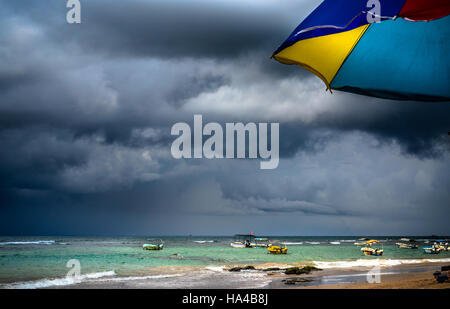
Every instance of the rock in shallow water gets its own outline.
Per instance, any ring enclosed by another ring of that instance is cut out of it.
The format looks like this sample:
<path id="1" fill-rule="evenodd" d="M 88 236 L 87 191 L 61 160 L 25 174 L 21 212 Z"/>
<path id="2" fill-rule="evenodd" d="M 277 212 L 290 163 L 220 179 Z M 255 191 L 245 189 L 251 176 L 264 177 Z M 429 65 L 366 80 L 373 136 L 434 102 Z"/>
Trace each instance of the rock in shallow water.
<path id="1" fill-rule="evenodd" d="M 302 278 L 290 278 L 282 280 L 286 285 L 294 285 L 298 283 L 308 283 L 313 281 L 312 279 Z"/>
<path id="2" fill-rule="evenodd" d="M 250 265 L 243 267 L 234 267 L 230 269 L 228 269 L 228 271 L 233 272 L 238 272 L 242 270 L 255 270 L 255 267 Z"/>
<path id="3" fill-rule="evenodd" d="M 308 274 L 312 271 L 318 271 L 322 270 L 313 266 L 305 266 L 301 268 L 299 267 L 292 267 L 285 270 L 285 274 L 291 275 L 294 274 L 300 275 L 301 274 Z"/>

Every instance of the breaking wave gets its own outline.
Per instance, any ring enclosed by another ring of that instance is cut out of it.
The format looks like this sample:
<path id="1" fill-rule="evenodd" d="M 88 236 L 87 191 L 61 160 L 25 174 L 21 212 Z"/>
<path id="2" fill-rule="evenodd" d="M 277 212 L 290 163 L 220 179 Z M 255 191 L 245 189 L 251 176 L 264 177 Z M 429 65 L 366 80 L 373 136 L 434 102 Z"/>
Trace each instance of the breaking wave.
<path id="1" fill-rule="evenodd" d="M 378 266 L 385 267 L 389 267 L 401 265 L 415 264 L 426 263 L 443 263 L 450 262 L 450 258 L 444 258 L 442 259 L 370 259 L 372 260 L 361 259 L 353 261 L 314 261 L 313 263 L 319 268 L 324 269 L 341 268 L 364 267 L 373 267 Z"/>
<path id="2" fill-rule="evenodd" d="M 94 281 L 126 281 L 139 280 L 158 279 L 168 278 L 184 276 L 184 274 L 162 274 L 160 275 L 154 275 L 142 276 L 138 276 L 122 277 L 108 278 L 97 280 Z"/>
<path id="3" fill-rule="evenodd" d="M 13 283 L 2 286 L 3 288 L 10 289 L 31 289 L 46 288 L 56 286 L 64 286 L 76 284 L 90 279 L 96 279 L 109 276 L 115 276 L 115 271 L 105 271 L 107 272 L 88 273 L 90 274 L 80 275 L 78 278 L 70 277 L 51 279 L 43 279 L 34 281 Z"/>
<path id="4" fill-rule="evenodd" d="M 165 274 L 157 275 L 139 276 L 117 277 L 113 277 L 117 274 L 113 271 L 107 271 L 105 272 L 101 272 L 93 273 L 82 275 L 76 279 L 74 278 L 67 278 L 45 279 L 38 280 L 34 281 L 24 282 L 20 282 L 2 285 L 0 285 L 0 288 L 11 289 L 32 289 L 47 288 L 52 287 L 73 285 L 79 283 L 86 281 L 97 282 L 114 282 L 133 281 L 153 279 L 162 279 L 166 278 L 179 277 L 185 274 Z"/>
<path id="5" fill-rule="evenodd" d="M 37 245 L 41 244 L 46 245 L 50 245 L 55 244 L 55 241 L 53 240 L 39 240 L 35 241 L 12 241 L 0 242 L 0 246 L 3 245 L 24 245 L 37 244 Z"/>

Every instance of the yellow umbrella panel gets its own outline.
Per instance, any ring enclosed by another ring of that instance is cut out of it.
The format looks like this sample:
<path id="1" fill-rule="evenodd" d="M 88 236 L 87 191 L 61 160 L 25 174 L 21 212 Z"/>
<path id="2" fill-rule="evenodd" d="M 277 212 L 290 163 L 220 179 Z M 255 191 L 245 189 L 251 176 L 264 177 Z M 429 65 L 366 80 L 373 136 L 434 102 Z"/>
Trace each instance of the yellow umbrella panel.
<path id="1" fill-rule="evenodd" d="M 294 44 L 282 50 L 273 56 L 278 61 L 285 64 L 296 64 L 312 72 L 324 81 L 328 89 L 330 89 L 330 84 L 344 62 L 369 26 L 368 24 L 349 31 L 301 40 Z"/>

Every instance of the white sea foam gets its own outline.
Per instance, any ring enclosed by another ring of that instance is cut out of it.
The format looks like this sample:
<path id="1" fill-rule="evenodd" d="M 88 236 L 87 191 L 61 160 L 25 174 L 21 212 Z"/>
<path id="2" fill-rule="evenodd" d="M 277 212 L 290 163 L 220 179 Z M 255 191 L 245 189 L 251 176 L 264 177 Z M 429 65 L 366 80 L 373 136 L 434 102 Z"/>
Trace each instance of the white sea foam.
<path id="1" fill-rule="evenodd" d="M 35 241 L 14 241 L 4 242 L 0 242 L 0 246 L 3 245 L 24 245 L 37 244 L 50 245 L 55 243 L 55 241 L 53 240 L 39 240 Z"/>
<path id="2" fill-rule="evenodd" d="M 369 260 L 365 259 L 361 259 L 353 261 L 314 261 L 314 263 L 317 267 L 322 269 L 341 268 L 364 267 L 373 267 L 378 266 L 385 267 L 389 267 L 401 265 L 415 264 L 426 263 L 438 263 L 440 262 L 445 263 L 450 262 L 450 258 L 445 258 L 441 259 L 371 259 Z"/>
<path id="3" fill-rule="evenodd" d="M 342 244 L 338 241 L 332 241 L 334 242 L 330 242 L 330 244 L 334 245 L 338 245 Z"/>
<path id="4" fill-rule="evenodd" d="M 91 273 L 82 275 L 75 277 L 70 277 L 51 279 L 43 279 L 34 281 L 13 283 L 2 286 L 2 288 L 11 289 L 31 289 L 44 288 L 56 286 L 64 286 L 76 284 L 90 279 L 96 279 L 109 276 L 115 276 L 115 271 L 108 271 L 104 272 Z"/>
<path id="5" fill-rule="evenodd" d="M 198 240 L 196 241 L 193 242 L 204 244 L 202 243 L 212 243 L 215 241 L 213 240 Z"/>
<path id="6" fill-rule="evenodd" d="M 179 277 L 185 275 L 183 274 L 160 274 L 162 275 L 157 275 L 139 276 L 119 277 L 109 278 L 105 278 L 97 280 L 95 280 L 96 282 L 115 281 L 132 281 L 139 280 L 158 279 L 162 279 L 166 278 Z"/>
<path id="7" fill-rule="evenodd" d="M 206 269 L 214 272 L 223 272 L 225 268 L 224 266 L 209 266 L 207 267 L 206 268 Z"/>
<path id="8" fill-rule="evenodd" d="M 303 242 L 284 242 L 285 245 L 303 245 Z"/>
<path id="9" fill-rule="evenodd" d="M 237 273 L 231 273 L 230 275 L 234 276 L 236 275 L 240 277 L 247 278 L 261 278 L 266 277 L 266 274 L 258 272 L 256 272 L 253 270 L 242 270 L 241 272 Z"/>
<path id="10" fill-rule="evenodd" d="M 313 245 L 318 245 L 321 243 L 319 242 L 313 242 L 307 241 L 306 243 Z"/>

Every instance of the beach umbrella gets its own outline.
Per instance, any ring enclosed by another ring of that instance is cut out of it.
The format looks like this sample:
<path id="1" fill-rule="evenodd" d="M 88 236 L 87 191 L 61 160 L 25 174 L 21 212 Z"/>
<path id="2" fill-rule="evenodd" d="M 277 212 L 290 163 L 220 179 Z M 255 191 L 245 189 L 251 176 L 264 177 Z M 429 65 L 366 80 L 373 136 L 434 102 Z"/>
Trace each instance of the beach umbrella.
<path id="1" fill-rule="evenodd" d="M 376 97 L 401 100 L 450 101 L 450 0 L 325 0 L 297 27 L 287 39 L 274 53 L 272 57 L 283 64 L 296 64 L 314 73 L 326 84 L 326 88 Z"/>

